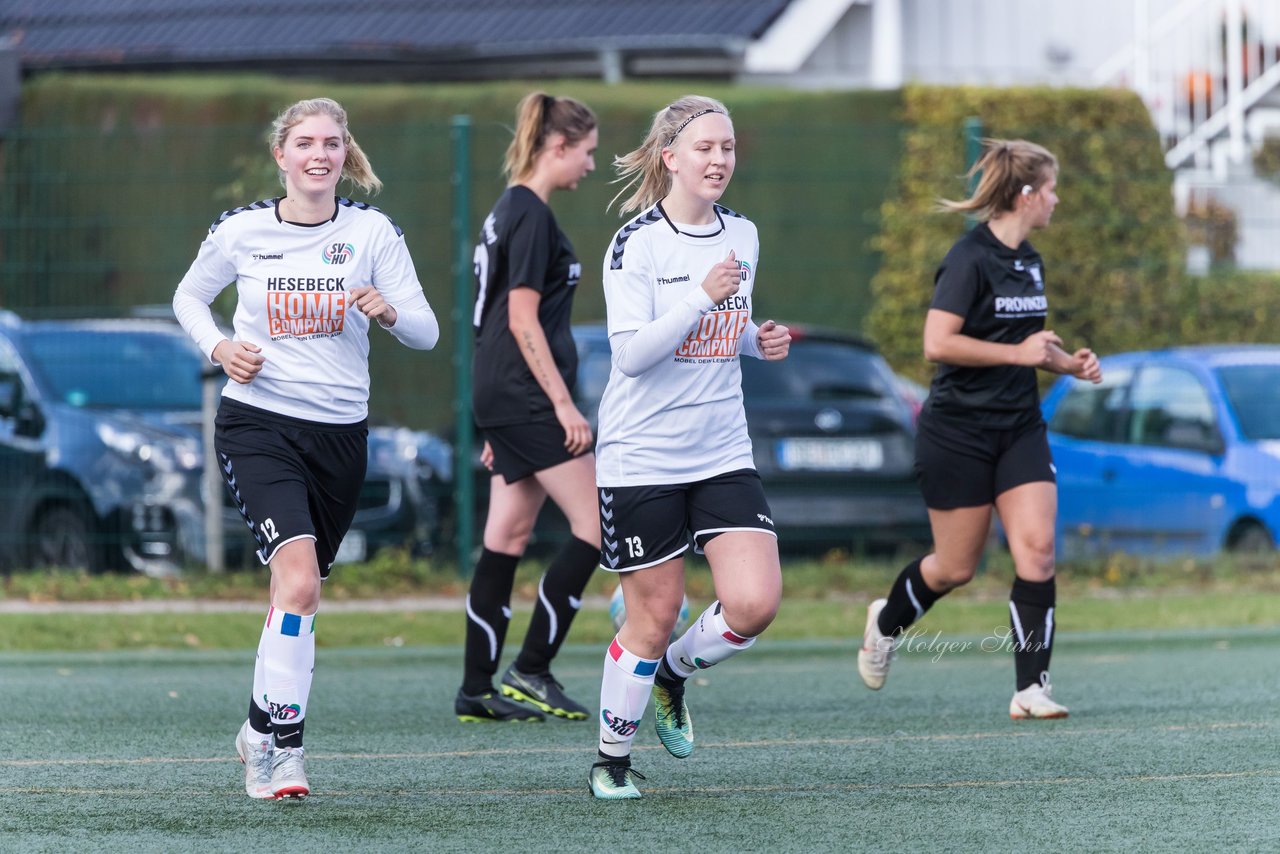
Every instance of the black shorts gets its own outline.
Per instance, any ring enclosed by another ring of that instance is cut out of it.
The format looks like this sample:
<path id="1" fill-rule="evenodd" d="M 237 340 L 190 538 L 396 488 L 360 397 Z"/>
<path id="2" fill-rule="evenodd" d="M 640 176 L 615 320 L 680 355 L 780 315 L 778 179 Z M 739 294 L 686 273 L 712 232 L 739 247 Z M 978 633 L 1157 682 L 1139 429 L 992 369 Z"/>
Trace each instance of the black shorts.
<path id="1" fill-rule="evenodd" d="M 758 473 L 753 469 L 743 469 L 689 484 L 657 485 L 626 487 L 606 487 L 598 489 L 602 529 L 601 568 L 612 571 L 629 571 L 653 566 L 676 557 L 686 551 L 692 533 L 696 552 L 701 553 L 706 543 L 719 534 L 732 531 L 756 531 L 776 535 L 771 514 Z"/>
<path id="2" fill-rule="evenodd" d="M 1023 484 L 1042 481 L 1056 483 L 1056 473 L 1047 439 L 1046 426 L 1042 418 L 1012 429 L 994 429 L 955 420 L 921 415 L 916 440 L 915 472 L 926 506 L 932 509 L 941 510 L 992 505 L 1000 494 Z"/>
<path id="3" fill-rule="evenodd" d="M 259 560 L 268 565 L 280 545 L 301 538 L 314 538 L 321 577 L 326 579 L 340 545 L 354 517 L 367 466 L 367 422 L 335 425 L 288 417 L 223 398 L 217 414 L 214 441 L 224 481 L 257 543 Z"/>
<path id="4" fill-rule="evenodd" d="M 489 442 L 493 452 L 493 473 L 502 475 L 507 483 L 515 482 L 574 458 L 565 447 L 566 433 L 558 421 L 538 421 L 525 424 L 499 426 L 482 429 L 484 439 Z"/>

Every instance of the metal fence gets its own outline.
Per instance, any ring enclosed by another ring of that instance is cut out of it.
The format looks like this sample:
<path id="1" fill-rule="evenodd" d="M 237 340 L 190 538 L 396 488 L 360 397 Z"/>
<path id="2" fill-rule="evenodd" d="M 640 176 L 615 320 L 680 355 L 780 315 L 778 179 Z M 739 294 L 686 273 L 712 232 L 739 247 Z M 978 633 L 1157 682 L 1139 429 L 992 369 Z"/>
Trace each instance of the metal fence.
<path id="1" fill-rule="evenodd" d="M 151 427 L 128 427 L 58 391 L 19 334 L 35 318 L 164 316 L 173 291 L 218 211 L 280 192 L 260 127 L 228 123 L 178 129 L 135 119 L 93 129 L 20 130 L 3 141 L 4 177 L 0 192 L 0 302 L 12 315 L 0 321 L 0 548 L 7 566 L 81 561 L 158 571 L 208 559 L 202 495 L 188 481 L 203 465 L 182 455 L 192 447 L 170 423 L 164 438 Z M 503 186 L 497 169 L 510 132 L 501 124 L 458 119 L 451 123 L 409 122 L 356 129 L 387 188 L 376 201 L 403 229 L 429 300 L 442 320 L 442 341 L 434 353 L 411 352 L 384 336 L 373 335 L 371 414 L 379 433 L 372 452 L 381 466 L 362 499 L 361 541 L 352 558 L 395 543 L 467 564 L 477 538 L 472 477 L 474 454 L 468 404 L 470 259 L 478 223 Z M 817 117 L 804 129 L 786 125 L 739 128 L 740 164 L 726 203 L 750 216 L 761 228 L 762 264 L 757 314 L 858 333 L 871 301 L 869 284 L 880 263 L 870 243 L 879 226 L 880 203 L 891 193 L 902 129 L 894 123 L 851 125 Z M 634 122 L 603 126 L 597 173 L 576 193 L 560 195 L 552 203 L 585 268 L 574 319 L 585 322 L 604 319 L 599 260 L 621 219 L 606 207 L 616 188 L 608 182 L 610 157 L 638 143 L 646 129 Z M 216 515 L 226 527 L 230 563 L 250 561 L 232 508 L 218 506 Z M 70 326 L 60 333 L 63 362 L 83 359 L 84 332 Z M 78 432 L 89 450 L 77 458 L 61 445 Z M 229 319 L 235 295 L 229 288 L 214 306 Z M 1269 505 L 1250 512 L 1272 532 Z M 1177 540 L 1175 531 L 1154 532 L 1162 544 Z M 1214 428 L 1227 437 L 1235 428 L 1226 420 Z M 814 508 L 822 509 L 826 494 L 816 488 Z M 1214 418 L 1231 419 L 1228 407 Z"/>

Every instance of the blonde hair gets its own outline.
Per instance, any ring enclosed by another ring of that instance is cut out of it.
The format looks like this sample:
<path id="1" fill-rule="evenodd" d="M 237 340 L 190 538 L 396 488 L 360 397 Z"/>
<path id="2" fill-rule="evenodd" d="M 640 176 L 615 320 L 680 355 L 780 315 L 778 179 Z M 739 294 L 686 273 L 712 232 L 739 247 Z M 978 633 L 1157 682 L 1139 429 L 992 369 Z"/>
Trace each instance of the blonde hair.
<path id="1" fill-rule="evenodd" d="M 631 189 L 635 191 L 618 206 L 621 214 L 646 208 L 668 195 L 671 187 L 671 174 L 662 160 L 663 149 L 673 146 L 685 125 L 700 115 L 711 112 L 720 113 L 729 119 L 729 112 L 721 102 L 704 96 L 686 95 L 655 113 L 650 129 L 640 147 L 626 154 L 614 158 L 614 168 L 618 175 L 614 183 L 626 182 L 610 203 L 610 207 Z"/>
<path id="2" fill-rule="evenodd" d="M 1058 172 L 1058 162 L 1055 156 L 1042 146 L 1023 140 L 983 139 L 985 151 L 966 175 L 971 179 L 980 172 L 982 177 L 972 195 L 963 201 L 939 200 L 939 206 L 942 210 L 972 214 L 979 221 L 987 221 L 998 215 L 1014 210 L 1019 196 L 1039 189 L 1050 177 Z"/>
<path id="3" fill-rule="evenodd" d="M 373 170 L 367 157 L 350 133 L 347 123 L 347 113 L 339 103 L 329 98 L 314 98 L 299 101 L 287 108 L 274 120 L 269 138 L 269 146 L 273 156 L 277 149 L 282 149 L 291 131 L 306 118 L 317 115 L 327 115 L 341 127 L 343 144 L 347 151 L 341 177 L 350 181 L 368 193 L 377 193 L 382 187 L 382 183 Z M 284 172 L 280 170 L 279 177 L 281 184 L 286 185 Z"/>
<path id="4" fill-rule="evenodd" d="M 520 182 L 531 175 L 537 155 L 545 148 L 548 137 L 554 133 L 562 134 L 569 145 L 575 145 L 597 127 L 597 120 L 592 110 L 583 103 L 570 97 L 554 97 L 537 90 L 525 96 L 517 105 L 515 134 L 505 153 L 503 171 L 509 186 Z"/>

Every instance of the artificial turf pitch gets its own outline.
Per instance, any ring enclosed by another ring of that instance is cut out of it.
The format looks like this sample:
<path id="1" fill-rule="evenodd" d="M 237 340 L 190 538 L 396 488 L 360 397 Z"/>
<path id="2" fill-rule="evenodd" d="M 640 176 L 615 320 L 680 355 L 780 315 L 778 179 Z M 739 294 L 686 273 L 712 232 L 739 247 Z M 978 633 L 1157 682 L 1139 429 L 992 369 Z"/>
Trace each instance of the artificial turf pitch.
<path id="1" fill-rule="evenodd" d="M 1015 722 L 1006 717 L 1013 676 L 1009 653 L 982 651 L 980 638 L 943 638 L 970 648 L 942 647 L 923 638 L 897 661 L 882 692 L 865 690 L 856 675 L 854 642 L 760 642 L 750 653 L 710 671 L 688 693 L 698 747 L 687 761 L 668 757 L 653 734 L 651 706 L 636 740 L 633 766 L 646 775 L 639 801 L 601 802 L 590 798 L 585 781 L 597 738 L 595 723 L 461 724 L 451 714 L 461 663 L 459 648 L 321 650 L 308 717 L 308 769 L 315 795 L 300 803 L 248 800 L 232 743 L 246 704 L 252 651 L 0 654 L 0 851 L 629 851 L 1033 851 L 1276 850 L 1280 844 L 1280 760 L 1277 756 L 1276 657 L 1280 628 L 1178 633 L 1063 635 L 1054 654 L 1055 695 L 1073 710 L 1066 721 Z M 597 646 L 566 646 L 556 672 L 570 693 L 595 707 L 603 651 Z"/>

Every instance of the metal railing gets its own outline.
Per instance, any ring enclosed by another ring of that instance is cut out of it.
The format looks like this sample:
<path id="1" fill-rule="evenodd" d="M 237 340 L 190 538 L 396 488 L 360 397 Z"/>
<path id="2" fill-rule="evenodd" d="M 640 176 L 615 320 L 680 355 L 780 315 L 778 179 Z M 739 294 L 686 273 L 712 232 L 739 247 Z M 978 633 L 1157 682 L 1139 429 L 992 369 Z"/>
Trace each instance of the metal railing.
<path id="1" fill-rule="evenodd" d="M 1232 162 L 1243 162 L 1247 147 L 1246 113 L 1280 86 L 1280 4 L 1270 0 L 1184 0 L 1157 17 L 1149 0 L 1134 0 L 1135 40 L 1099 66 L 1092 77 L 1100 85 L 1122 86 L 1138 92 L 1148 106 L 1167 149 L 1166 164 L 1175 169 L 1190 162 L 1203 163 L 1209 144 L 1225 136 Z"/>

